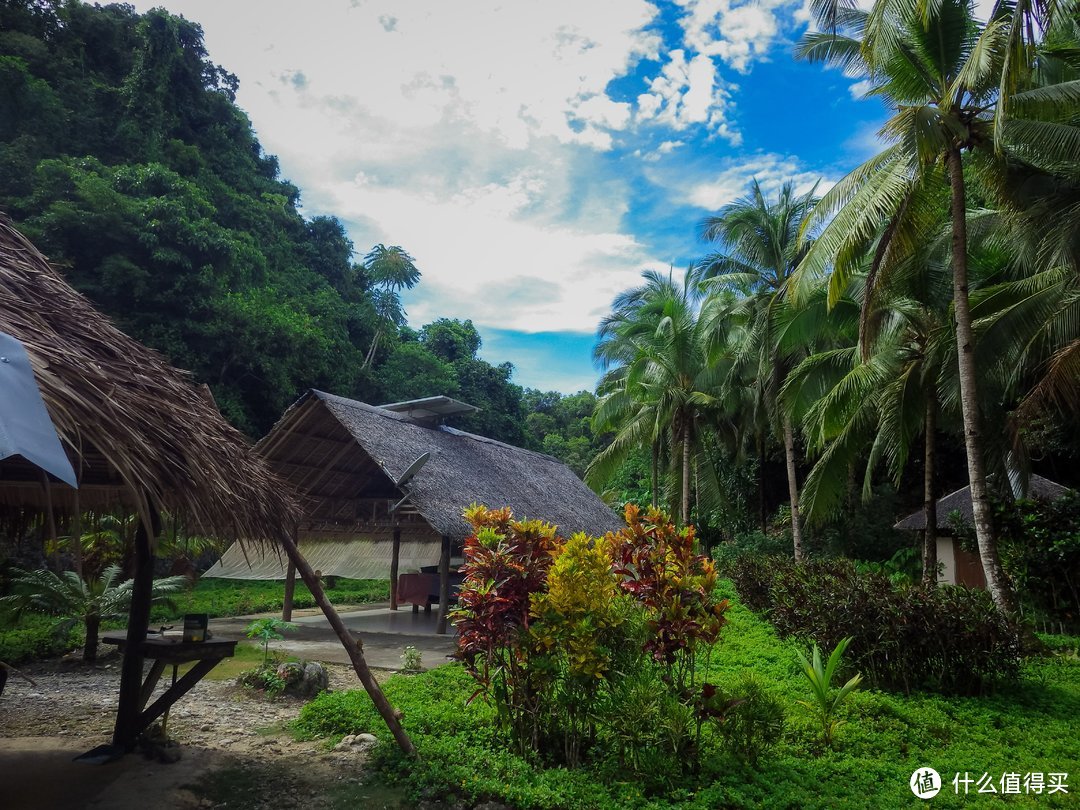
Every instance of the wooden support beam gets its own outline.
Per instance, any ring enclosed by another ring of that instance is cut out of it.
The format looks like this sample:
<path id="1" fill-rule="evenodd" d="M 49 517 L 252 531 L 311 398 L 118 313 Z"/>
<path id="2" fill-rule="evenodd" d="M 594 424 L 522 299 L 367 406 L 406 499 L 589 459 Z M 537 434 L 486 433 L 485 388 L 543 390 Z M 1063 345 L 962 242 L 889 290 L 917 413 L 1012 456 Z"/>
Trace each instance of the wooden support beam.
<path id="1" fill-rule="evenodd" d="M 445 635 L 447 631 L 447 620 L 449 597 L 449 574 L 450 552 L 450 537 L 443 534 L 441 553 L 439 565 L 439 610 L 436 634 Z"/>
<path id="2" fill-rule="evenodd" d="M 137 715 L 134 720 L 132 740 L 136 739 L 152 722 L 163 714 L 223 659 L 220 658 L 200 659 L 178 680 L 169 687 L 152 705 Z"/>
<path id="3" fill-rule="evenodd" d="M 126 637 L 126 642 L 121 669 L 121 678 L 116 721 L 114 726 L 113 745 L 128 749 L 132 748 L 140 731 L 138 727 L 141 704 L 143 658 L 140 652 L 140 645 L 145 641 L 149 624 L 153 578 L 153 563 L 152 540 L 160 530 L 160 520 L 156 509 L 150 499 L 145 497 L 151 526 L 141 519 L 135 535 L 135 570 Z"/>
<path id="4" fill-rule="evenodd" d="M 400 527 L 395 525 L 392 538 L 392 550 L 390 570 L 390 609 L 395 612 L 398 608 L 398 585 L 400 552 L 401 532 Z"/>
<path id="5" fill-rule="evenodd" d="M 411 756 L 416 756 L 415 747 L 401 725 L 398 714 L 388 701 L 374 677 L 364 657 L 360 639 L 353 637 L 327 598 L 318 578 L 313 570 L 298 550 L 295 539 L 286 536 L 281 539 L 284 549 L 343 645 L 358 676 L 380 715 L 404 753 Z"/>
<path id="6" fill-rule="evenodd" d="M 284 589 L 284 598 L 282 616 L 282 620 L 286 622 L 291 621 L 293 608 L 295 586 L 296 574 L 296 568 L 291 558 L 287 565 L 286 579 Z"/>

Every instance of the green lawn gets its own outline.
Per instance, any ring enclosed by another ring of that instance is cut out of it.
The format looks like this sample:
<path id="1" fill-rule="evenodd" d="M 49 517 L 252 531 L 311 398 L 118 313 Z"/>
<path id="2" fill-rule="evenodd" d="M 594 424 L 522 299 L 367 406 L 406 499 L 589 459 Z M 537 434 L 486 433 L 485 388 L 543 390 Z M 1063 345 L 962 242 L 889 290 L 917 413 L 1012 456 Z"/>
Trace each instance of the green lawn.
<path id="1" fill-rule="evenodd" d="M 280 611 L 284 601 L 284 581 L 259 581 L 216 579 L 200 579 L 194 588 L 173 598 L 174 607 L 170 609 L 163 606 L 157 607 L 152 611 L 152 622 L 180 619 L 186 613 L 206 613 L 211 617 L 221 617 Z M 333 604 L 359 604 L 389 600 L 389 580 L 359 580 L 336 578 L 334 587 L 324 589 Z M 306 586 L 297 580 L 294 595 L 294 607 L 300 608 L 315 607 L 315 602 Z"/>
<path id="2" fill-rule="evenodd" d="M 1003 685 L 995 696 L 955 698 L 925 693 L 906 696 L 871 690 L 859 691 L 841 713 L 848 722 L 838 732 L 835 751 L 820 751 L 814 723 L 797 700 L 811 698 L 791 644 L 778 638 L 770 626 L 739 604 L 729 583 L 721 586 L 732 603 L 722 640 L 713 656 L 710 681 L 732 685 L 744 672 L 751 672 L 787 706 L 787 729 L 772 755 L 751 768 L 714 747 L 706 756 L 702 773 L 643 795 L 642 780 L 613 771 L 544 769 L 510 754 L 493 730 L 491 709 L 478 700 L 465 705 L 475 685 L 461 667 L 453 664 L 416 676 L 393 676 L 384 687 L 392 703 L 404 713 L 403 722 L 420 751 L 419 763 L 402 762 L 363 692 L 323 695 L 306 708 L 296 729 L 301 736 L 334 736 L 371 730 L 384 740 L 377 757 L 387 781 L 406 781 L 417 797 L 491 798 L 526 808 L 669 808 L 769 807 L 828 808 L 904 807 L 922 804 L 907 787 L 913 771 L 929 765 L 943 775 L 945 787 L 931 803 L 940 807 L 996 806 L 1003 801 L 1018 808 L 1075 806 L 1080 789 L 1080 662 L 1074 654 L 1028 661 L 1019 683 Z M 1067 773 L 1068 793 L 996 796 L 977 795 L 977 780 L 989 773 L 999 791 L 1004 773 L 1019 773 L 1021 781 L 1026 773 Z M 968 796 L 954 793 L 953 775 L 967 772 L 972 780 Z"/>

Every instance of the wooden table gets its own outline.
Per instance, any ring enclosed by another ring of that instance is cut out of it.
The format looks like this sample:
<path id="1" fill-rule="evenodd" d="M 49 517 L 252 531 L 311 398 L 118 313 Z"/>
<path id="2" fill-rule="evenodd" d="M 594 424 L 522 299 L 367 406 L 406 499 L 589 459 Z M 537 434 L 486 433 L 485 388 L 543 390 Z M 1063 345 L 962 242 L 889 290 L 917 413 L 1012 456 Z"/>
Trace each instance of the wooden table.
<path id="1" fill-rule="evenodd" d="M 139 644 L 136 652 L 144 659 L 150 659 L 153 663 L 142 685 L 139 697 L 139 712 L 134 726 L 125 732 L 126 742 L 131 743 L 156 719 L 162 715 L 223 659 L 233 656 L 238 641 L 214 639 L 200 642 L 184 642 L 181 637 L 168 637 L 152 634 Z M 176 665 L 195 661 L 194 666 L 174 683 L 150 706 L 145 706 L 155 688 L 166 665 Z M 113 633 L 102 636 L 103 643 L 116 645 L 122 654 L 128 645 L 126 635 L 122 633 Z"/>

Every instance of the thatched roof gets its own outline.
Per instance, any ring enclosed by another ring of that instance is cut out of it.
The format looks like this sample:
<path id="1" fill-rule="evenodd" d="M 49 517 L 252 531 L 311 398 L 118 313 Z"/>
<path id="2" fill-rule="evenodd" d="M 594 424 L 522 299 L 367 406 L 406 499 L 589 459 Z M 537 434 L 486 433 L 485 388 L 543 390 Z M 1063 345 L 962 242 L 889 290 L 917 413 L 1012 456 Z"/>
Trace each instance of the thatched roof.
<path id="1" fill-rule="evenodd" d="M 421 424 L 405 415 L 314 390 L 304 395 L 256 446 L 276 470 L 296 486 L 305 502 L 305 522 L 326 536 L 336 523 L 344 535 L 360 522 L 375 530 L 396 520 L 407 530 L 409 519 L 419 519 L 427 530 L 459 541 L 471 532 L 461 512 L 472 503 L 512 508 L 517 518 L 538 518 L 557 525 L 564 535 L 583 530 L 595 536 L 620 527 L 623 522 L 565 465 L 551 457 L 441 425 Z M 395 482 L 426 452 L 430 457 L 408 484 L 399 488 Z M 386 508 L 409 492 L 409 500 L 397 513 Z"/>
<path id="2" fill-rule="evenodd" d="M 79 502 L 82 509 L 122 505 L 139 510 L 146 517 L 144 492 L 157 509 L 184 516 L 192 530 L 256 540 L 280 537 L 294 519 L 294 507 L 265 463 L 251 452 L 243 436 L 223 419 L 206 388 L 195 388 L 188 373 L 173 368 L 157 353 L 125 335 L 70 286 L 25 237 L 0 214 L 0 330 L 15 337 L 25 345 L 44 401 L 80 480 Z M 0 462 L 0 504 L 41 508 L 46 499 L 40 471 L 17 457 Z M 73 489 L 56 483 L 51 487 L 53 503 L 60 508 L 73 506 Z"/>
<path id="3" fill-rule="evenodd" d="M 938 529 L 949 529 L 949 515 L 957 511 L 970 524 L 973 520 L 973 510 L 970 492 L 970 487 L 963 487 L 939 499 L 936 504 Z M 1050 501 L 1056 500 L 1068 493 L 1069 489 L 1041 476 L 1031 474 L 1026 497 L 1030 499 Z M 908 531 L 923 531 L 926 526 L 925 511 L 919 510 L 896 523 L 893 528 Z"/>

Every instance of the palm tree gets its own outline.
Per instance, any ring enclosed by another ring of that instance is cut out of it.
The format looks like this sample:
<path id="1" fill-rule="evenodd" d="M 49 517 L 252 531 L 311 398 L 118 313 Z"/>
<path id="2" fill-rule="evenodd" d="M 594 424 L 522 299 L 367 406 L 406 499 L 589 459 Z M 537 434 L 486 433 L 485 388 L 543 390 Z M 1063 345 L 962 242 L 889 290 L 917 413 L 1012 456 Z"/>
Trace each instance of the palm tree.
<path id="1" fill-rule="evenodd" d="M 755 178 L 749 195 L 727 206 L 700 223 L 700 235 L 705 241 L 721 243 L 721 251 L 706 257 L 699 265 L 697 276 L 707 290 L 734 289 L 744 296 L 725 312 L 724 319 L 743 320 L 742 340 L 734 361 L 736 372 L 748 372 L 761 411 L 769 413 L 774 424 L 779 426 L 784 445 L 790 505 L 794 555 L 798 561 L 804 558 L 792 418 L 777 404 L 781 383 L 801 348 L 781 341 L 774 327 L 780 311 L 787 303 L 787 283 L 807 248 L 799 239 L 800 227 L 817 202 L 814 188 L 799 196 L 790 180 L 781 187 L 774 201 L 767 200 Z"/>
<path id="2" fill-rule="evenodd" d="M 1015 615 L 1013 596 L 999 559 L 988 497 L 979 410 L 979 389 L 969 294 L 966 186 L 963 153 L 982 153 L 979 168 L 986 172 L 1000 167 L 999 151 L 1030 133 L 1023 121 L 1011 120 L 996 128 L 1000 136 L 995 140 L 995 114 L 1006 48 L 1012 36 L 1009 19 L 1001 15 L 983 27 L 976 21 L 967 0 L 941 0 L 935 4 L 879 0 L 868 13 L 823 2 L 825 30 L 805 35 L 796 52 L 802 58 L 834 64 L 871 82 L 872 92 L 896 110 L 881 132 L 892 144 L 849 174 L 825 195 L 806 224 L 809 229 L 827 222 L 802 264 L 794 286 L 797 290 L 831 267 L 830 292 L 841 291 L 883 222 L 886 230 L 877 243 L 867 282 L 864 309 L 872 306 L 877 276 L 911 253 L 927 233 L 927 215 L 936 207 L 928 203 L 943 189 L 949 193 L 953 303 L 962 414 L 975 528 L 987 586 L 996 604 L 1009 615 Z M 1020 92 L 1012 97 L 1011 106 L 1060 104 L 1072 96 L 1069 90 L 1033 97 Z M 1073 144 L 1061 138 L 1046 145 L 1051 151 L 1066 153 Z"/>
<path id="3" fill-rule="evenodd" d="M 120 565 L 111 565 L 104 570 L 100 579 L 83 579 L 72 570 L 58 575 L 46 569 L 30 571 L 15 571 L 12 581 L 14 594 L 0 598 L 0 602 L 17 611 L 28 610 L 60 617 L 57 632 L 66 632 L 77 622 L 84 623 L 86 634 L 83 657 L 88 662 L 96 661 L 99 629 L 101 621 L 121 618 L 129 614 L 134 580 L 117 583 L 121 573 Z M 152 604 L 167 603 L 169 595 L 182 589 L 188 583 L 184 576 L 174 576 L 153 581 Z"/>
<path id="4" fill-rule="evenodd" d="M 400 246 L 387 247 L 381 243 L 374 246 L 365 256 L 362 263 L 372 282 L 371 297 L 377 320 L 376 330 L 361 368 L 368 368 L 372 362 L 384 330 L 396 329 L 406 324 L 406 315 L 400 299 L 400 290 L 413 288 L 420 280 L 421 274 L 415 265 L 413 258 Z"/>
<path id="5" fill-rule="evenodd" d="M 616 430 L 614 440 L 596 456 L 586 472 L 586 481 L 595 486 L 609 477 L 632 449 L 644 446 L 651 448 L 653 460 L 653 501 L 657 501 L 658 467 L 665 437 L 671 438 L 667 446 L 680 496 L 679 514 L 683 525 L 689 522 L 692 479 L 692 459 L 701 455 L 701 409 L 712 404 L 717 377 L 723 373 L 723 365 L 712 356 L 699 317 L 699 298 L 689 280 L 690 272 L 681 284 L 657 272 L 644 272 L 645 283 L 616 297 L 611 315 L 602 321 L 594 356 L 608 370 L 597 389 L 601 395 L 594 413 L 594 431 Z"/>

